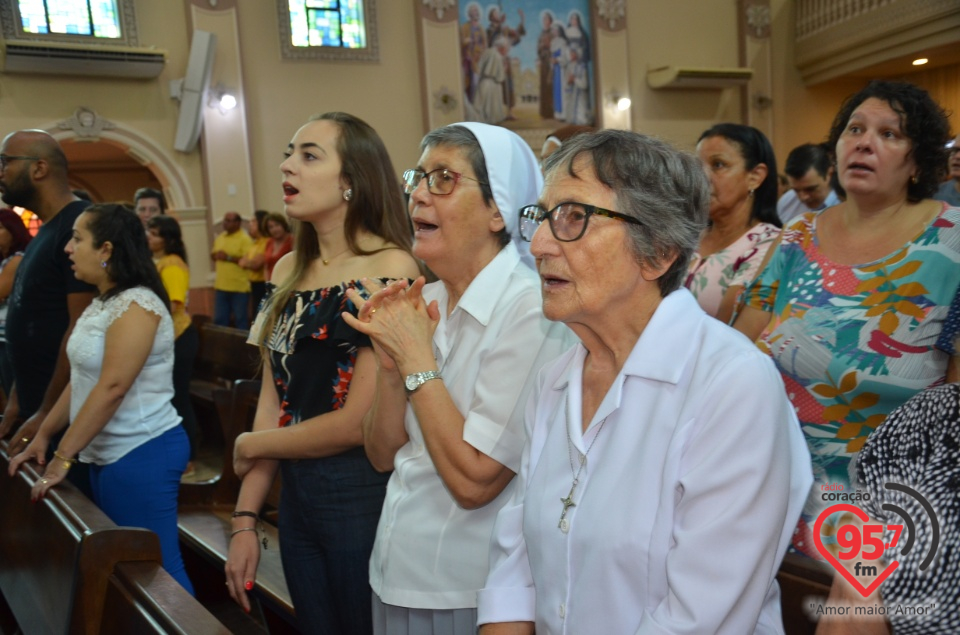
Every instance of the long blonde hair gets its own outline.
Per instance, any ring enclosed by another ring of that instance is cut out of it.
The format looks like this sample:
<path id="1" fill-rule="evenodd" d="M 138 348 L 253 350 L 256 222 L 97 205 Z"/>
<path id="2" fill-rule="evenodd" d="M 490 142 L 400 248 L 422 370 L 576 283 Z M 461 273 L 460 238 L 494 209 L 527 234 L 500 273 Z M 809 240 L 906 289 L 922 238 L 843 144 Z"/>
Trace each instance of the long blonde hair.
<path id="1" fill-rule="evenodd" d="M 324 120 L 334 122 L 339 130 L 336 147 L 341 163 L 341 174 L 354 193 L 348 203 L 344 230 L 349 250 L 356 255 L 371 255 L 395 246 L 412 255 L 412 229 L 405 207 L 401 186 L 385 146 L 376 131 L 368 124 L 355 116 L 341 112 L 331 112 L 311 117 L 309 122 Z M 266 308 L 267 315 L 259 335 L 262 356 L 268 355 L 265 346 L 291 295 L 305 275 L 310 265 L 320 257 L 319 243 L 315 228 L 312 224 L 293 220 L 292 227 L 294 235 L 294 268 L 288 277 L 277 285 Z M 371 251 L 364 250 L 357 242 L 360 232 L 367 232 L 381 238 L 390 245 Z"/>

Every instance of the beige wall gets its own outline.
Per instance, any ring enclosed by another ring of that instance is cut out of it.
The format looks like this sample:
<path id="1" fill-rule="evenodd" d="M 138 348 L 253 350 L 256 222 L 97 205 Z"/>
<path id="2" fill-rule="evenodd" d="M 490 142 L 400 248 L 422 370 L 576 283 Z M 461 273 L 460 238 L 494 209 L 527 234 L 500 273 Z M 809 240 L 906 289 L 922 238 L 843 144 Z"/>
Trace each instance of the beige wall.
<path id="1" fill-rule="evenodd" d="M 249 162 L 248 178 L 254 206 L 281 212 L 279 163 L 288 140 L 311 114 L 332 110 L 344 110 L 365 119 L 381 133 L 398 172 L 416 162 L 418 142 L 424 133 L 416 29 L 416 0 L 376 0 L 379 28 L 380 62 L 289 61 L 280 59 L 275 1 L 269 0 L 234 0 L 249 153 L 239 164 Z M 172 168 L 179 171 L 192 199 L 172 203 L 189 209 L 197 222 L 210 203 L 199 149 L 187 155 L 172 150 L 179 105 L 169 97 L 168 81 L 184 75 L 189 42 L 189 0 L 178 3 L 135 0 L 141 45 L 167 50 L 167 66 L 156 80 L 119 80 L 0 74 L 0 120 L 4 131 L 27 127 L 47 127 L 71 116 L 78 106 L 88 106 L 164 155 Z M 603 62 L 608 75 L 626 78 L 633 103 L 628 120 L 608 123 L 659 136 L 690 149 L 700 133 L 716 121 L 740 121 L 740 96 L 738 90 L 651 90 L 646 83 L 646 69 L 663 65 L 738 66 L 737 0 L 628 0 L 626 57 Z M 805 87 L 793 63 L 793 1 L 772 0 L 772 140 L 781 162 L 791 148 L 803 142 L 823 139 L 842 98 L 864 85 L 861 78 Z M 955 66 L 949 71 L 928 72 L 913 77 L 937 90 L 936 94 L 955 101 L 947 107 L 960 110 Z M 190 225 L 192 232 L 207 232 L 201 221 Z M 194 241 L 202 249 L 209 236 Z"/>
<path id="2" fill-rule="evenodd" d="M 862 79 L 837 80 L 810 87 L 804 84 L 794 62 L 794 9 L 791 0 L 772 0 L 773 18 L 773 53 L 776 71 L 773 76 L 774 101 L 773 106 L 775 125 L 772 141 L 778 158 L 780 171 L 788 153 L 793 148 L 807 142 L 817 143 L 825 141 L 831 124 L 844 98 L 858 91 L 866 82 Z"/>
<path id="3" fill-rule="evenodd" d="M 41 75 L 34 76 L 0 73 L 0 119 L 4 133 L 23 128 L 48 128 L 63 120 L 70 118 L 79 106 L 85 106 L 124 129 L 135 131 L 137 136 L 169 156 L 172 163 L 182 172 L 188 187 L 201 204 L 203 199 L 199 154 L 183 155 L 172 150 L 178 110 L 177 103 L 169 97 L 168 80 L 182 76 L 186 63 L 188 40 L 184 13 L 178 10 L 170 11 L 170 4 L 139 0 L 135 3 L 141 46 L 153 46 L 168 52 L 166 67 L 156 80 L 115 80 L 100 78 Z M 179 205 L 188 205 L 191 201 L 175 201 Z"/>
<path id="4" fill-rule="evenodd" d="M 632 0 L 628 3 L 627 27 L 629 36 L 629 57 L 632 99 L 632 130 L 654 135 L 691 150 L 702 131 L 719 121 L 739 121 L 739 97 L 736 90 L 652 90 L 646 83 L 646 69 L 667 66 L 722 67 L 738 67 L 738 52 L 736 0 L 662 0 L 658 2 L 643 2 Z"/>
<path id="5" fill-rule="evenodd" d="M 379 34 L 380 62 L 294 61 L 280 59 L 275 2 L 271 0 L 239 0 L 239 20 L 246 106 L 248 120 L 255 200 L 258 208 L 282 212 L 279 165 L 287 144 L 300 126 L 313 114 L 336 110 L 345 111 L 364 119 L 381 134 L 398 172 L 415 164 L 423 128 L 413 4 L 407 0 L 379 0 L 376 5 Z"/>

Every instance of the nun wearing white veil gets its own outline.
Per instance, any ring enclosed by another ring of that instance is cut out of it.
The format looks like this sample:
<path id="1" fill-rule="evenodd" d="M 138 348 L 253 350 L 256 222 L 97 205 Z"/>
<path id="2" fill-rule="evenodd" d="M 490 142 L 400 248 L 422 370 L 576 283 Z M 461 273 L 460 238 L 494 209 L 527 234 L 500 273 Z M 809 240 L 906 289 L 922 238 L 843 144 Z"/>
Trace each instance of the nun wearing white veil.
<path id="1" fill-rule="evenodd" d="M 350 298 L 360 306 L 359 319 L 347 318 L 352 326 L 372 337 L 379 359 L 375 402 L 364 423 L 364 446 L 375 469 L 392 472 L 370 564 L 375 634 L 476 634 L 476 596 L 487 575 L 490 536 L 498 510 L 510 497 L 524 442 L 523 417 L 525 403 L 539 368 L 574 342 L 565 326 L 546 321 L 541 310 L 540 280 L 517 234 L 518 208 L 536 202 L 543 182 L 535 156 L 521 137 L 503 128 L 480 123 L 461 123 L 434 130 L 423 138 L 418 166 L 404 174 L 415 233 L 414 253 L 440 278 L 436 283 L 396 283 L 374 294 L 366 302 L 356 294 Z"/>

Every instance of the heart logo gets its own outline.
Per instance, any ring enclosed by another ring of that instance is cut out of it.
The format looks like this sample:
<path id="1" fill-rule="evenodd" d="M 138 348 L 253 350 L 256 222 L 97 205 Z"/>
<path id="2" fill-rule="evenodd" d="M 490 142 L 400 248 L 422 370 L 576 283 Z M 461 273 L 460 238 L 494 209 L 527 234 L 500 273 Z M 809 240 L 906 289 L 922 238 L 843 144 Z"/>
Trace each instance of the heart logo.
<path id="1" fill-rule="evenodd" d="M 899 561 L 893 561 L 865 588 L 854 575 L 843 566 L 840 562 L 822 543 L 821 529 L 824 522 L 830 515 L 843 511 L 849 512 L 855 515 L 866 523 L 870 520 L 869 516 L 858 507 L 848 504 L 836 504 L 822 511 L 816 521 L 813 533 L 815 545 L 820 554 L 864 597 L 869 596 L 899 565 Z"/>

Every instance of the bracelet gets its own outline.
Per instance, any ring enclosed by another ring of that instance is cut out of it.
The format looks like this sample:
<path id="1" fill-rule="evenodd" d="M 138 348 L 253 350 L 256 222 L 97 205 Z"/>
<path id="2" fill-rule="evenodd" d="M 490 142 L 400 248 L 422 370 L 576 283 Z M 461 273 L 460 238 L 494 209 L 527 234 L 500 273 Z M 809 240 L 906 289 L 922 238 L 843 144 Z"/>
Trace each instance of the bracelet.
<path id="1" fill-rule="evenodd" d="M 261 539 L 260 541 L 264 550 L 268 549 L 268 540 L 265 531 L 263 531 L 263 526 L 262 521 L 255 512 L 247 511 L 234 511 L 232 514 L 232 518 L 244 517 L 252 517 L 256 519 L 257 523 L 255 527 L 242 528 L 232 531 L 231 538 L 237 534 L 246 531 L 254 531 Z"/>
<path id="2" fill-rule="evenodd" d="M 62 462 L 62 466 L 65 472 L 69 470 L 76 461 L 76 459 L 69 459 L 62 455 L 58 451 L 54 451 L 53 454 L 54 457 Z"/>
<path id="3" fill-rule="evenodd" d="M 56 458 L 66 462 L 72 463 L 76 462 L 76 458 L 68 458 L 60 454 L 58 450 L 53 451 L 53 456 Z"/>

